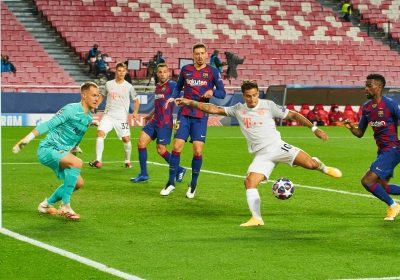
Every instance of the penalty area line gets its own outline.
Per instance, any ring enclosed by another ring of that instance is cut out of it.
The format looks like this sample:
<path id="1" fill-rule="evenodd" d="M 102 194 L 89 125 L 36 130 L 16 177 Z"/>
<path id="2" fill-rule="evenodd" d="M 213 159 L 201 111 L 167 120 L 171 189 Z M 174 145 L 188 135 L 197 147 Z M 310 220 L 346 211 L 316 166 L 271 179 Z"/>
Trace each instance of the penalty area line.
<path id="1" fill-rule="evenodd" d="M 133 275 L 131 275 L 113 268 L 109 267 L 105 265 L 86 258 L 56 247 L 52 246 L 30 238 L 11 231 L 4 228 L 0 228 L 0 233 L 16 239 L 30 244 L 41 248 L 68 258 L 79 262 L 91 267 L 109 274 L 119 277 L 123 279 L 132 280 L 143 280 L 143 279 Z"/>

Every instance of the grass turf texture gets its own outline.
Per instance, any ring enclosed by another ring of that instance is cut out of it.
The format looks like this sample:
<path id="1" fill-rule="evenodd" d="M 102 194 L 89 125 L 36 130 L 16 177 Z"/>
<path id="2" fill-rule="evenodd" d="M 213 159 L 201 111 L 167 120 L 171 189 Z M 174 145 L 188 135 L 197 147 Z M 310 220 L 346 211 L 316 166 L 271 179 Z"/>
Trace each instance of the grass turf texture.
<path id="1" fill-rule="evenodd" d="M 400 276 L 400 267 L 397 260 L 399 252 L 400 221 L 382 221 L 386 213 L 386 205 L 376 199 L 308 188 L 302 186 L 310 186 L 345 191 L 357 194 L 367 194 L 360 184 L 360 179 L 375 158 L 376 149 L 371 130 L 360 140 L 343 127 L 328 127 L 324 128 L 330 138 L 327 142 L 317 139 L 310 130 L 303 127 L 279 127 L 285 141 L 304 150 L 312 156 L 316 156 L 328 165 L 337 167 L 343 171 L 343 178 L 335 179 L 314 171 L 279 164 L 269 180 L 287 176 L 296 186 L 294 196 L 285 202 L 274 198 L 271 191 L 271 182 L 259 186 L 265 226 L 253 228 L 238 227 L 251 217 L 246 203 L 243 179 L 252 157 L 247 151 L 246 143 L 238 127 L 209 127 L 203 155 L 203 170 L 232 174 L 236 177 L 204 172 L 200 175 L 196 195 L 192 201 L 184 197 L 192 174 L 189 169 L 183 181 L 169 197 L 161 197 L 159 192 L 165 185 L 168 174 L 168 166 L 148 164 L 151 181 L 134 184 L 128 180 L 139 173 L 139 164 L 134 161 L 132 169 L 125 169 L 123 147 L 113 131 L 106 139 L 102 169 L 92 168 L 86 163 L 95 159 L 96 128 L 90 127 L 81 145 L 84 153 L 79 155 L 85 163 L 82 173 L 86 185 L 72 196 L 71 206 L 83 218 L 76 222 L 68 221 L 61 217 L 41 215 L 37 211 L 37 205 L 61 184 L 51 170 L 39 164 L 36 158 L 38 139 L 34 140 L 17 155 L 11 153 L 12 146 L 33 128 L 2 127 L 2 171 L 3 227 L 10 230 L 145 279 L 315 279 L 362 278 Z M 0 235 L 1 250 L 0 259 L 0 279 L 40 279 L 62 278 L 66 275 L 80 279 L 116 279 L 116 277 L 44 250 Z M 181 166 L 191 167 L 192 144 L 186 144 L 182 154 Z M 155 145 L 153 141 L 148 147 L 149 161 L 165 164 L 164 160 L 156 154 Z M 133 161 L 137 160 L 136 142 L 141 129 L 132 127 Z M 400 183 L 397 170 L 392 183 Z M 17 264 L 25 269 L 12 269 Z"/>

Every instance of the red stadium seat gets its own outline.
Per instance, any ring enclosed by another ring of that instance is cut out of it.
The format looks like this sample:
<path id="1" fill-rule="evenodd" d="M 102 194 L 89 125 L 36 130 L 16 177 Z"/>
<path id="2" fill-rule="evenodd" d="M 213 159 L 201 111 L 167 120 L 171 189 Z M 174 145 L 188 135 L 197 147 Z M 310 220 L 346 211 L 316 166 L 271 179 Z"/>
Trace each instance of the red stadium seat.
<path id="1" fill-rule="evenodd" d="M 305 103 L 301 105 L 300 111 L 299 113 L 305 117 L 307 118 L 308 113 L 310 110 L 310 108 L 308 104 L 306 103 Z"/>

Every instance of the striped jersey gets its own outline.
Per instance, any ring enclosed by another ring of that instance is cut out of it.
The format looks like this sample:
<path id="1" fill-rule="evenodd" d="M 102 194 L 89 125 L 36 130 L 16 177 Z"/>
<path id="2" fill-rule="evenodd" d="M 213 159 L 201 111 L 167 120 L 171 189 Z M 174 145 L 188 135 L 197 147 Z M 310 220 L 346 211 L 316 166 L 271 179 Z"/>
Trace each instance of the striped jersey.
<path id="1" fill-rule="evenodd" d="M 174 102 L 170 102 L 167 109 L 163 108 L 166 102 L 172 96 L 172 92 L 176 85 L 176 82 L 169 80 L 163 84 L 158 83 L 156 86 L 155 95 L 155 105 L 153 118 L 149 122 L 153 124 L 158 127 L 173 128 L 173 116 Z"/>
<path id="2" fill-rule="evenodd" d="M 399 148 L 398 132 L 397 129 L 398 123 L 398 119 L 400 119 L 400 111 L 399 104 L 392 99 L 387 97 L 383 96 L 378 104 L 372 104 L 372 101 L 370 100 L 365 103 L 362 108 L 362 116 L 358 126 L 360 128 L 367 128 L 369 124 L 374 132 L 374 136 L 376 143 L 378 147 L 378 152 L 388 150 L 391 148 Z"/>
<path id="3" fill-rule="evenodd" d="M 225 99 L 226 94 L 219 71 L 214 67 L 208 64 L 204 68 L 197 70 L 193 64 L 189 64 L 182 67 L 176 86 L 173 92 L 173 98 L 177 98 L 184 87 L 184 98 L 191 100 L 208 103 L 210 99 L 202 97 L 207 90 L 213 90 L 213 96 L 220 99 Z M 184 106 L 180 108 L 179 113 L 184 116 L 188 116 L 203 119 L 208 119 L 208 114 L 189 106 Z"/>

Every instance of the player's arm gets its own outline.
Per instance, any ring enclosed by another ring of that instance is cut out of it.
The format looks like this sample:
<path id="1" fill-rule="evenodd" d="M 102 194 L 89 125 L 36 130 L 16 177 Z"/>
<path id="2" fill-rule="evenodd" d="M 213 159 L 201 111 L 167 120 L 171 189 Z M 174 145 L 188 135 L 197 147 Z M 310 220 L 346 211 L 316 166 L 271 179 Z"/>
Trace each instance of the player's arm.
<path id="1" fill-rule="evenodd" d="M 298 122 L 307 127 L 311 129 L 317 137 L 325 141 L 329 138 L 328 137 L 325 133 L 325 132 L 320 129 L 316 126 L 315 126 L 305 117 L 299 113 L 294 111 L 289 110 L 288 114 L 287 114 L 286 118 L 290 119 L 294 119 Z"/>
<path id="2" fill-rule="evenodd" d="M 53 129 L 61 124 L 65 122 L 72 117 L 72 114 L 74 114 L 74 111 L 70 109 L 72 107 L 67 106 L 65 107 L 64 107 L 60 110 L 48 121 L 44 122 L 38 126 L 30 133 L 25 137 L 18 142 L 13 148 L 13 153 L 17 153 L 24 147 L 32 140 L 36 137 L 40 135 L 45 133 L 51 129 Z"/>
<path id="3" fill-rule="evenodd" d="M 353 135 L 359 138 L 363 137 L 364 134 L 366 130 L 366 128 L 360 127 L 355 126 L 353 122 L 349 119 L 345 119 L 343 122 L 346 128 L 347 128 L 351 131 Z M 361 124 L 361 121 L 360 122 Z"/>
<path id="4" fill-rule="evenodd" d="M 153 117 L 155 113 L 155 109 L 153 109 L 145 118 L 146 121 L 148 121 Z"/>
<path id="5" fill-rule="evenodd" d="M 214 82 L 216 89 L 213 90 L 213 96 L 220 99 L 224 99 L 226 96 L 226 92 L 223 84 L 222 79 L 218 70 L 219 69 L 214 68 L 212 69 L 213 73 L 213 76 Z"/>
<path id="6" fill-rule="evenodd" d="M 184 74 L 183 76 L 184 69 L 186 69 L 185 65 L 181 70 L 177 81 L 176 85 L 173 90 L 172 93 L 171 97 L 165 102 L 164 107 L 166 109 L 168 108 L 168 104 L 175 101 L 175 99 L 179 97 L 184 85 Z"/>
<path id="7" fill-rule="evenodd" d="M 28 143 L 36 137 L 40 135 L 38 131 L 35 129 L 33 129 L 30 133 L 19 141 L 18 142 L 13 148 L 12 151 L 14 154 L 18 153 L 21 149 L 25 147 Z"/>
<path id="8" fill-rule="evenodd" d="M 138 113 L 140 105 L 139 98 L 136 98 L 134 101 L 134 111 L 132 115 L 133 120 L 134 119 L 138 119 Z"/>
<path id="9" fill-rule="evenodd" d="M 213 104 L 207 103 L 198 102 L 193 100 L 189 100 L 184 98 L 177 98 L 176 101 L 178 105 L 189 106 L 190 106 L 199 110 L 207 113 L 220 115 L 227 116 L 227 115 L 224 108 L 223 107 L 219 107 Z"/>

